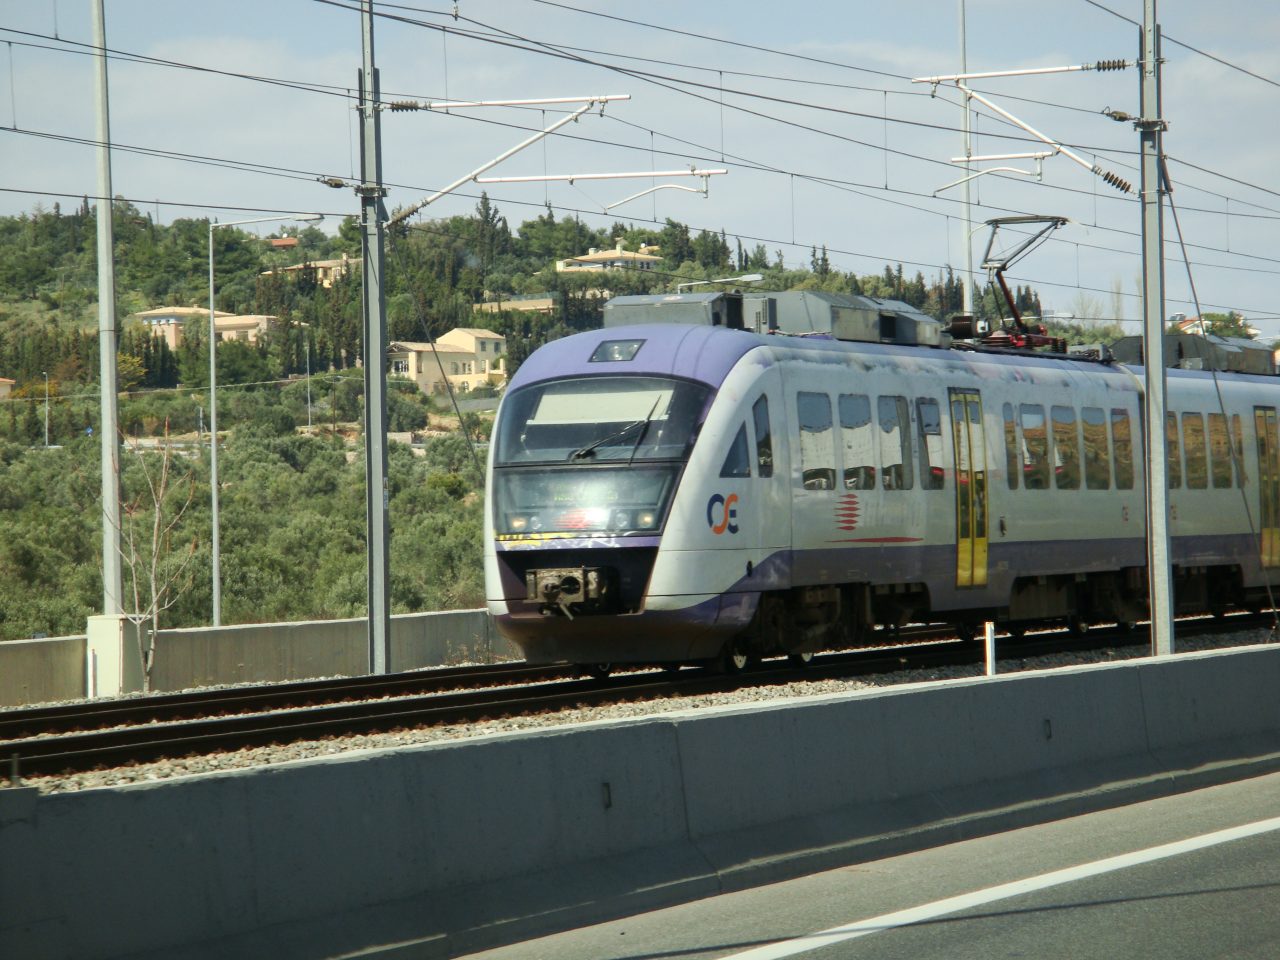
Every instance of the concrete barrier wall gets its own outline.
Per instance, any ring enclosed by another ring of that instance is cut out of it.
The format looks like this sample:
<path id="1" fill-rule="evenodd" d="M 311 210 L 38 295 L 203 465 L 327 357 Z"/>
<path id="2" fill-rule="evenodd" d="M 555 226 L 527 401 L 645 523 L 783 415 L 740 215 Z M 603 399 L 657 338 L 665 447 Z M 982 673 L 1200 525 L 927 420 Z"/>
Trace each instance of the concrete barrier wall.
<path id="1" fill-rule="evenodd" d="M 367 673 L 368 662 L 366 618 L 340 620 L 173 629 L 162 629 L 157 637 L 151 688 L 156 691 L 171 691 L 209 685 L 280 681 Z M 516 648 L 497 634 L 485 609 L 396 615 L 391 618 L 391 670 L 397 671 L 462 662 L 489 662 L 523 657 Z M 85 637 L 0 643 L 0 707 L 85 696 Z"/>
<path id="2" fill-rule="evenodd" d="M 81 698 L 85 696 L 86 674 L 86 636 L 0 642 L 0 706 Z"/>
<path id="3" fill-rule="evenodd" d="M 0 956 L 193 960 L 228 956 L 274 958 L 339 956 L 383 944 L 397 960 L 437 957 L 817 868 L 1280 768 L 1280 649 L 1273 647 L 828 697 L 820 700 L 726 708 L 434 744 L 126 787 L 38 797 L 32 789 L 0 790 Z"/>

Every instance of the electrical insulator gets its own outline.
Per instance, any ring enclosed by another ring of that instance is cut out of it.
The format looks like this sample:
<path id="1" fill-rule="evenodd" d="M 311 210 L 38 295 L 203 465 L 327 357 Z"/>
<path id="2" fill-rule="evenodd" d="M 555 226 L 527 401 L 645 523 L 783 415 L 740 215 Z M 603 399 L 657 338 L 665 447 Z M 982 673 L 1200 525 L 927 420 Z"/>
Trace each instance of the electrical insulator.
<path id="1" fill-rule="evenodd" d="M 1128 61 L 1121 59 L 1111 59 L 1097 62 L 1094 66 L 1095 70 L 1100 72 L 1115 71 L 1126 69 L 1129 65 Z"/>
<path id="2" fill-rule="evenodd" d="M 388 107 L 392 112 L 411 111 L 419 109 L 417 101 L 407 100 L 395 101 L 389 103 Z"/>
<path id="3" fill-rule="evenodd" d="M 1116 188 L 1122 192 L 1127 193 L 1133 192 L 1131 184 L 1113 172 L 1108 171 L 1102 174 L 1104 182 Z"/>

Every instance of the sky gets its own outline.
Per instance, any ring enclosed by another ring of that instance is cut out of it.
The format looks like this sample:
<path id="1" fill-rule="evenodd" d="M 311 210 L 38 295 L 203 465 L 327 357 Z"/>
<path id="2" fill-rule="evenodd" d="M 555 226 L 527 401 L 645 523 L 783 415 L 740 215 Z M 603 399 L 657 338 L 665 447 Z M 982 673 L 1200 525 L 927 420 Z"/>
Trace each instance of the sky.
<path id="1" fill-rule="evenodd" d="M 912 84 L 911 78 L 960 72 L 962 4 L 968 71 L 1005 71 L 1137 59 L 1140 0 L 902 0 L 897 4 L 820 0 L 794 6 L 756 0 L 623 4 L 584 0 L 408 0 L 375 5 L 374 44 L 383 100 L 484 100 L 628 95 L 498 165 L 487 177 L 725 168 L 708 180 L 708 195 L 666 188 L 606 209 L 651 186 L 703 186 L 691 177 L 465 185 L 415 215 L 411 224 L 472 212 L 483 189 L 513 228 L 551 208 L 595 226 L 662 224 L 668 217 L 807 267 L 812 248 L 826 246 L 832 267 L 865 275 L 898 264 L 929 279 L 964 265 L 964 208 L 955 158 L 963 153 L 961 100 L 952 85 Z M 352 189 L 324 186 L 322 178 L 359 179 L 359 132 L 354 97 L 361 60 L 361 20 L 356 0 L 105 0 L 114 192 L 158 220 L 215 217 L 223 222 L 275 214 L 322 212 L 329 232 L 360 207 Z M 1186 259 L 1166 206 L 1166 313 L 1197 314 L 1192 286 L 1204 311 L 1239 311 L 1268 338 L 1280 337 L 1280 165 L 1280 6 L 1244 0 L 1204 3 L 1162 2 L 1164 144 Z M 0 216 L 73 205 L 97 192 L 92 0 L 0 0 Z M 1042 161 L 1006 160 L 975 164 L 1027 170 L 973 180 L 973 257 L 980 268 L 993 217 L 1027 214 L 1062 216 L 1069 221 L 1009 270 L 1010 282 L 1033 284 L 1048 311 L 1122 321 L 1135 333 L 1141 312 L 1140 204 L 1061 154 Z M 501 154 L 569 109 L 554 105 L 382 113 L 383 174 L 391 210 L 415 203 Z M 1139 114 L 1139 73 L 1130 69 L 974 80 L 972 85 L 1009 114 L 1137 186 L 1139 138 L 1132 124 L 1103 117 L 1104 108 Z M 975 105 L 974 155 L 1049 149 L 981 105 Z"/>

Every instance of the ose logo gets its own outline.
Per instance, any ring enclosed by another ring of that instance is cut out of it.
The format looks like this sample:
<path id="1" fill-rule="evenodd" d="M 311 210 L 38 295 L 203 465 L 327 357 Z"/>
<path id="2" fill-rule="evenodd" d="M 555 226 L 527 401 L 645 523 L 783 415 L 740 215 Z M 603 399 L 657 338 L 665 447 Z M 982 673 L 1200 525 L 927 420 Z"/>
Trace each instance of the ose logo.
<path id="1" fill-rule="evenodd" d="M 712 495 L 708 502 L 707 509 L 707 522 L 713 534 L 720 535 L 727 531 L 731 534 L 736 534 L 738 530 L 736 505 L 739 499 L 738 494 L 730 494 L 727 498 L 718 493 Z"/>

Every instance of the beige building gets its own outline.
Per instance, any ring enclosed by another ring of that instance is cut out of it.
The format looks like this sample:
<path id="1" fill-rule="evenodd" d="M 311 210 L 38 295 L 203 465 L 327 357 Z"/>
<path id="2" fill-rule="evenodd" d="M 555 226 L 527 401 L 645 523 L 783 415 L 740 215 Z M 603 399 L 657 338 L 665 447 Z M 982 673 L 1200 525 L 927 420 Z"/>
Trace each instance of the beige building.
<path id="1" fill-rule="evenodd" d="M 506 383 L 505 338 L 491 331 L 472 328 L 457 328 L 437 338 L 435 344 L 418 342 L 398 341 L 388 344 L 388 375 L 413 380 L 424 393 L 444 392 L 446 380 L 456 391 L 466 391 L 483 386 L 503 387 Z"/>
<path id="2" fill-rule="evenodd" d="M 613 269 L 624 269 L 650 271 L 662 260 L 658 248 L 642 244 L 639 252 L 626 251 L 623 247 L 623 241 L 618 240 L 614 249 L 602 251 L 592 247 L 587 255 L 556 261 L 556 272 L 603 271 Z"/>
<path id="3" fill-rule="evenodd" d="M 14 379 L 0 377 L 0 400 L 7 399 L 11 393 L 15 383 Z"/>
<path id="4" fill-rule="evenodd" d="M 554 314 L 558 306 L 557 301 L 550 297 L 527 297 L 493 301 L 487 301 L 473 304 L 473 311 L 477 313 L 494 314 L 508 312 L 524 312 L 548 315 Z"/>
<path id="5" fill-rule="evenodd" d="M 207 330 L 209 309 L 200 307 L 167 306 L 133 314 L 132 318 L 141 322 L 149 327 L 153 336 L 164 339 L 171 350 L 176 350 L 183 342 L 185 325 L 190 321 L 202 322 Z M 223 318 L 228 318 L 233 315 L 218 311 L 215 315 L 215 325 Z"/>
<path id="6" fill-rule="evenodd" d="M 173 306 L 154 309 L 133 314 L 133 319 L 138 320 L 150 328 L 153 336 L 163 338 L 171 350 L 177 350 L 184 338 L 184 329 L 189 322 L 199 323 L 202 332 L 208 329 L 209 310 L 202 307 L 181 307 Z M 219 311 L 215 313 L 215 330 L 219 341 L 240 340 L 255 343 L 278 318 L 270 315 L 237 315 Z"/>
<path id="7" fill-rule="evenodd" d="M 344 254 L 341 258 L 335 259 L 311 261 L 285 267 L 274 270 L 264 271 L 263 276 L 272 275 L 277 272 L 287 275 L 295 274 L 305 270 L 311 270 L 315 272 L 316 283 L 325 288 L 330 288 L 338 280 L 346 276 L 354 269 L 359 269 L 360 261 Z"/>

